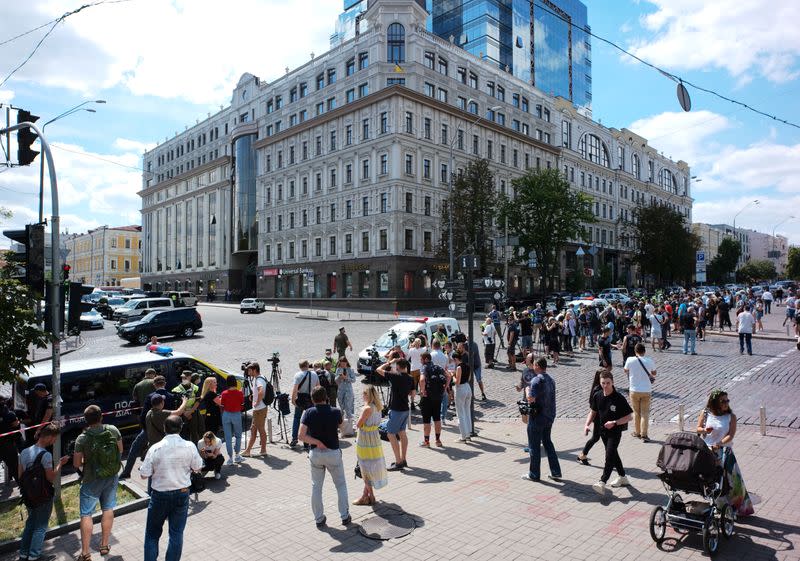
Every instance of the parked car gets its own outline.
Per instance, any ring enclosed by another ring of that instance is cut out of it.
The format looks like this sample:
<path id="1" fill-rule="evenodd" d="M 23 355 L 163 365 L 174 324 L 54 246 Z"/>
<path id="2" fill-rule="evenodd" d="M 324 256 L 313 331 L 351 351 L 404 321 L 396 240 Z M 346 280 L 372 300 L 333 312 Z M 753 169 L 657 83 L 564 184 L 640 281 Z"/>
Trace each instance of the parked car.
<path id="1" fill-rule="evenodd" d="M 430 342 L 432 333 L 436 331 L 439 325 L 444 326 L 448 336 L 460 331 L 460 327 L 456 319 L 449 317 L 400 317 L 401 321 L 382 335 L 371 345 L 360 352 L 358 356 L 357 368 L 358 374 L 371 374 L 376 366 L 383 362 L 383 358 L 387 351 L 394 346 L 399 345 L 405 353 L 409 347 L 411 337 L 421 331 Z M 376 363 L 376 356 L 381 361 Z"/>
<path id="2" fill-rule="evenodd" d="M 178 291 L 165 292 L 164 296 L 172 299 L 176 307 L 181 305 L 186 306 L 196 306 L 198 299 L 196 295 L 192 292 Z"/>
<path id="3" fill-rule="evenodd" d="M 156 309 L 167 308 L 174 308 L 173 302 L 170 298 L 149 298 L 131 299 L 124 305 L 115 310 L 113 315 L 113 319 L 117 320 L 122 324 L 139 319 L 150 312 Z"/>
<path id="4" fill-rule="evenodd" d="M 599 299 L 604 299 L 610 302 L 616 303 L 617 302 L 624 304 L 626 304 L 631 301 L 630 297 L 620 292 L 603 292 L 599 294 Z"/>
<path id="5" fill-rule="evenodd" d="M 183 307 L 150 312 L 142 318 L 136 321 L 131 321 L 117 327 L 117 334 L 122 338 L 140 344 L 146 344 L 154 336 L 160 337 L 173 335 L 179 337 L 191 337 L 203 327 L 201 317 L 196 308 Z"/>
<path id="6" fill-rule="evenodd" d="M 249 313 L 260 313 L 265 311 L 265 303 L 255 298 L 246 298 L 240 301 L 240 314 Z"/>
<path id="7" fill-rule="evenodd" d="M 582 305 L 589 307 L 593 306 L 600 310 L 604 309 L 608 305 L 609 301 L 603 298 L 596 298 L 586 299 L 582 298 L 567 302 L 564 309 L 567 309 L 571 307 L 576 310 Z"/>
<path id="8" fill-rule="evenodd" d="M 92 310 L 84 312 L 80 315 L 80 327 L 88 329 L 104 328 L 104 320 L 102 315 L 94 308 Z"/>
<path id="9" fill-rule="evenodd" d="M 607 288 L 602 290 L 601 293 L 607 293 L 605 294 L 614 293 L 620 293 L 626 296 L 630 296 L 629 295 L 627 288 L 623 287 L 618 287 L 616 288 Z"/>

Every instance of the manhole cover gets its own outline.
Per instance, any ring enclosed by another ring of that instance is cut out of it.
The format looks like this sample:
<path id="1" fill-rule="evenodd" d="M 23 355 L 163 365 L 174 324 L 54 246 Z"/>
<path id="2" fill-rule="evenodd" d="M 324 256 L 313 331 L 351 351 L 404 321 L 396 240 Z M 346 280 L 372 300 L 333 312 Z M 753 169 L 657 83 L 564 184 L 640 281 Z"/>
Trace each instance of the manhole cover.
<path id="1" fill-rule="evenodd" d="M 374 516 L 364 520 L 360 524 L 359 530 L 365 537 L 376 540 L 386 540 L 403 537 L 411 533 L 415 527 L 415 523 L 412 517 L 405 514 L 393 514 L 384 516 Z"/>

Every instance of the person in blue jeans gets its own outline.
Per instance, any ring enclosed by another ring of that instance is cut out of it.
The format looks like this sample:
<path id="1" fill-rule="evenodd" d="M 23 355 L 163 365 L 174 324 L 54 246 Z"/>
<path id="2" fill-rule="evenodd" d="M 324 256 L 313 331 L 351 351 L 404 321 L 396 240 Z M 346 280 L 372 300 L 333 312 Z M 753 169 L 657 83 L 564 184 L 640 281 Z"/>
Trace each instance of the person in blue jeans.
<path id="1" fill-rule="evenodd" d="M 179 434 L 183 424 L 182 417 L 171 415 L 164 422 L 165 436 L 162 440 L 150 448 L 139 471 L 143 479 L 151 478 L 151 489 L 146 522 L 144 542 L 144 561 L 156 561 L 159 553 L 159 541 L 163 531 L 164 521 L 169 523 L 169 537 L 165 561 L 179 561 L 182 555 L 183 535 L 188 516 L 189 499 L 192 471 L 199 472 L 203 466 L 203 461 L 194 443 L 182 439 Z"/>
<path id="2" fill-rule="evenodd" d="M 689 306 L 686 312 L 681 315 L 681 324 L 684 330 L 683 354 L 687 354 L 696 355 L 695 349 L 696 345 L 696 335 L 697 319 L 694 306 Z"/>
<path id="3" fill-rule="evenodd" d="M 560 482 L 562 474 L 559 461 L 551 437 L 552 426 L 556 415 L 555 390 L 555 380 L 546 372 L 547 362 L 546 358 L 542 357 L 534 361 L 534 371 L 536 375 L 532 380 L 526 391 L 527 400 L 533 409 L 529 415 L 527 430 L 530 455 L 530 463 L 529 472 L 523 475 L 522 479 L 529 481 L 539 481 L 541 477 L 540 465 L 541 459 L 541 447 L 543 446 L 547 455 L 550 471 L 549 479 Z"/>
<path id="4" fill-rule="evenodd" d="M 303 412 L 312 405 L 311 398 L 311 394 L 314 388 L 320 386 L 319 377 L 316 372 L 311 369 L 311 365 L 308 360 L 304 360 L 299 363 L 300 370 L 295 374 L 293 380 L 293 386 L 291 396 L 291 402 L 295 406 L 290 446 L 295 447 L 298 443 L 298 433 L 300 426 Z M 306 443 L 303 448 L 309 448 Z"/>
<path id="5" fill-rule="evenodd" d="M 226 380 L 227 389 L 219 396 L 215 399 L 215 403 L 220 407 L 222 411 L 221 418 L 228 458 L 225 464 L 229 466 L 244 461 L 240 454 L 241 446 L 242 422 L 242 408 L 244 401 L 244 396 L 241 390 L 238 389 L 238 382 L 235 376 L 231 375 Z"/>
<path id="6" fill-rule="evenodd" d="M 51 498 L 36 506 L 30 506 L 26 503 L 27 517 L 21 539 L 19 554 L 20 560 L 39 561 L 49 561 L 57 559 L 55 555 L 42 555 L 44 540 L 53 506 L 53 499 Z M 53 459 L 51 453 L 46 450 L 52 446 L 61 433 L 57 425 L 51 423 L 42 427 L 39 431 L 36 443 L 22 451 L 18 465 L 18 480 L 22 479 L 24 472 L 38 461 L 42 464 L 47 481 L 51 484 L 62 468 L 69 460 L 69 456 L 65 456 L 60 459 L 57 465 L 53 466 Z"/>

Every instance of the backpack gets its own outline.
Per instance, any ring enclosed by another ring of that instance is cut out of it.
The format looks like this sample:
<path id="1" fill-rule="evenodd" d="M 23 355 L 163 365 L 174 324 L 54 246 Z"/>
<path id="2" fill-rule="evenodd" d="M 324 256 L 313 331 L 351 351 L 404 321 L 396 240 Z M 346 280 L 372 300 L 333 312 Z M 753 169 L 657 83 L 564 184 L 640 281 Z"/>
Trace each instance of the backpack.
<path id="1" fill-rule="evenodd" d="M 46 479 L 46 470 L 40 461 L 47 451 L 41 451 L 37 455 L 34 461 L 29 467 L 25 469 L 19 482 L 22 501 L 28 508 L 35 508 L 44 504 L 54 497 L 54 490 L 53 485 Z"/>
<path id="2" fill-rule="evenodd" d="M 329 377 L 329 372 L 321 370 L 316 372 L 318 376 L 319 381 L 319 385 L 328 391 L 330 388 L 332 383 Z"/>
<path id="3" fill-rule="evenodd" d="M 85 432 L 88 442 L 88 447 L 86 455 L 93 470 L 93 474 L 95 478 L 100 479 L 115 476 L 119 471 L 121 464 L 121 456 L 115 435 L 108 427 L 108 425 L 103 425 L 103 430 L 98 433 Z"/>
<path id="4" fill-rule="evenodd" d="M 265 384 L 264 393 L 262 400 L 263 404 L 268 407 L 274 402 L 275 398 L 275 392 L 274 388 L 270 382 L 263 376 L 259 376 L 258 379 L 264 380 Z"/>
<path id="5" fill-rule="evenodd" d="M 443 395 L 446 381 L 446 375 L 441 366 L 434 364 L 429 364 L 424 373 L 426 380 L 426 389 L 428 394 L 433 393 L 439 396 Z"/>

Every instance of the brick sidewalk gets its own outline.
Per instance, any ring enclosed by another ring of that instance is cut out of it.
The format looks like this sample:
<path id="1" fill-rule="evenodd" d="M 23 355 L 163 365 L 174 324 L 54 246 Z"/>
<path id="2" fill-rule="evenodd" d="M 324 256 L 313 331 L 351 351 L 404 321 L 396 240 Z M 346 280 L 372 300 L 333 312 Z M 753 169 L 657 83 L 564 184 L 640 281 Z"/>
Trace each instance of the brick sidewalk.
<path id="1" fill-rule="evenodd" d="M 447 427 L 444 449 L 420 449 L 416 445 L 421 433 L 417 424 L 410 433 L 409 470 L 390 474 L 390 486 L 378 492 L 378 507 L 351 507 L 354 525 L 346 529 L 339 524 L 333 487 L 328 478 L 324 495 L 329 527 L 317 531 L 310 510 L 310 479 L 305 454 L 277 445 L 269 447 L 269 459 L 254 458 L 237 467 L 227 468 L 221 481 L 208 480 L 208 487 L 192 505 L 185 536 L 184 559 L 222 560 L 374 558 L 376 552 L 385 559 L 459 559 L 471 556 L 477 559 L 662 559 L 671 561 L 704 558 L 699 534 L 680 535 L 670 530 L 660 551 L 649 536 L 648 523 L 652 506 L 666 503 L 666 495 L 654 472 L 658 443 L 645 444 L 626 435 L 620 450 L 633 485 L 603 500 L 591 490 L 603 458 L 601 442 L 591 452 L 593 466 L 580 466 L 574 458 L 584 441 L 580 421 L 557 419 L 553 438 L 561 460 L 564 483 L 532 483 L 519 479 L 527 470 L 527 457 L 521 449 L 525 426 L 518 422 L 480 423 L 481 435 L 473 444 L 457 444 L 455 428 Z M 800 517 L 797 513 L 800 499 L 800 431 L 776 428 L 762 438 L 754 427 L 745 427 L 737 434 L 735 447 L 748 489 L 756 501 L 756 516 L 740 521 L 732 541 L 722 541 L 717 559 L 800 559 Z M 414 516 L 418 528 L 402 539 L 375 542 L 361 536 L 355 526 L 374 514 L 391 514 L 397 508 Z M 117 519 L 113 533 L 111 560 L 141 560 L 146 510 Z M 47 551 L 57 553 L 60 559 L 70 559 L 79 550 L 79 534 L 75 532 L 47 542 Z M 352 439 L 343 443 L 346 471 L 351 474 L 356 459 Z M 651 437 L 659 439 L 676 428 L 668 423 L 651 426 Z M 359 497 L 361 484 L 348 477 L 350 499 Z M 99 530 L 96 526 L 93 545 L 96 551 Z M 166 545 L 166 528 L 161 549 L 162 560 Z"/>

